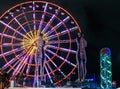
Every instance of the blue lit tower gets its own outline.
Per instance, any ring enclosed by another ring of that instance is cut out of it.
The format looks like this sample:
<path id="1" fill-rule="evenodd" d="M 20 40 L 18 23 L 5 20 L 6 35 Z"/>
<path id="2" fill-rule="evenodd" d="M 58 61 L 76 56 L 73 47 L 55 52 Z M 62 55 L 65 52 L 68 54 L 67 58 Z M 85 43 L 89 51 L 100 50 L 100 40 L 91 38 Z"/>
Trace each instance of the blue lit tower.
<path id="1" fill-rule="evenodd" d="M 111 52 L 109 48 L 102 48 L 100 52 L 100 76 L 101 80 L 100 85 L 101 89 L 112 89 L 112 72 L 111 65 L 112 67 L 111 60 Z"/>

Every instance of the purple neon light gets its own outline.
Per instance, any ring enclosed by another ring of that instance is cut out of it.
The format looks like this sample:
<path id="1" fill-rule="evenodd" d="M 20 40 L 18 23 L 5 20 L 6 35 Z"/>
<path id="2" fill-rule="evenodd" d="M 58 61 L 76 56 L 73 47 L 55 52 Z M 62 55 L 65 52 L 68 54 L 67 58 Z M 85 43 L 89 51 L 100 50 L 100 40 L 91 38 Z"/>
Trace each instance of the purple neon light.
<path id="1" fill-rule="evenodd" d="M 21 46 L 21 43 L 5 43 L 1 44 L 3 47 L 16 46 Z"/>
<path id="2" fill-rule="evenodd" d="M 25 63 L 28 61 L 29 57 L 27 54 L 21 59 L 21 60 L 19 64 L 16 68 L 13 73 L 13 76 L 16 76 L 20 71 Z"/>
<path id="3" fill-rule="evenodd" d="M 27 23 L 28 21 L 28 19 L 23 8 L 22 7 L 22 12 L 26 21 Z M 29 30 L 32 30 L 29 23 L 28 22 L 28 26 Z"/>
<path id="4" fill-rule="evenodd" d="M 8 72 L 12 71 L 13 67 L 14 69 L 16 65 L 17 66 L 19 63 L 19 61 L 15 62 L 14 61 L 12 68 L 9 69 L 7 73 L 10 73 Z"/>
<path id="5" fill-rule="evenodd" d="M 58 55 L 51 51 L 52 50 L 47 49 L 45 50 L 59 58 L 60 59 L 64 61 L 74 67 L 77 66 L 66 59 L 61 56 Z"/>
<path id="6" fill-rule="evenodd" d="M 34 30 L 36 30 L 36 23 L 35 18 L 36 20 L 35 11 L 35 2 L 33 2 L 33 15 L 34 23 L 33 21 L 34 25 Z"/>
<path id="7" fill-rule="evenodd" d="M 19 25 L 26 33 L 27 31 L 26 30 L 16 18 L 12 15 L 13 18 Z"/>
<path id="8" fill-rule="evenodd" d="M 50 58 L 46 53 L 45 55 L 51 62 L 55 67 L 56 68 L 57 68 L 60 73 L 65 77 L 66 75 L 62 72 L 60 68 L 58 68 L 58 67 Z"/>
<path id="9" fill-rule="evenodd" d="M 24 34 L 23 34 L 12 27 L 6 23 L 0 20 L 0 24 L 1 23 L 15 32 L 22 36 L 24 36 Z"/>
<path id="10" fill-rule="evenodd" d="M 10 66 L 8 65 L 12 65 L 17 59 L 18 58 L 19 58 L 24 54 L 22 53 L 18 55 L 16 55 L 16 57 L 12 59 L 8 62 L 2 67 L 2 70 L 4 70 L 8 67 Z"/>
<path id="11" fill-rule="evenodd" d="M 44 11 L 42 15 L 41 20 L 39 26 L 39 30 L 41 30 L 42 26 L 45 16 L 48 4 L 49 3 L 46 3 L 44 9 Z"/>
<path id="12" fill-rule="evenodd" d="M 47 68 L 45 67 L 47 66 L 44 66 L 49 78 L 51 83 L 53 84 L 53 81 L 49 73 Z"/>
<path id="13" fill-rule="evenodd" d="M 18 38 L 15 37 L 7 34 L 0 33 L 0 36 L 5 36 L 3 37 L 14 39 L 20 41 L 22 41 L 22 39 Z"/>
<path id="14" fill-rule="evenodd" d="M 48 42 L 50 43 L 48 44 L 56 44 L 61 43 L 62 44 L 66 43 L 70 43 L 70 40 L 59 40 L 61 41 L 54 40 L 56 41 L 52 40 Z M 75 43 L 76 41 L 76 39 L 71 39 L 71 43 Z"/>
<path id="15" fill-rule="evenodd" d="M 54 14 L 46 25 L 42 31 L 42 33 L 46 32 L 46 31 L 50 26 L 52 22 L 53 22 L 55 18 L 55 14 Z"/>
<path id="16" fill-rule="evenodd" d="M 53 22 L 55 18 L 58 14 L 60 10 L 60 7 L 59 7 L 56 12 L 57 13 L 53 14 L 51 18 L 46 25 L 42 31 L 42 33 L 45 33 L 50 26 L 52 22 Z"/>
<path id="17" fill-rule="evenodd" d="M 67 34 L 68 34 L 68 32 L 74 31 L 78 28 L 76 27 L 72 27 L 72 28 L 64 30 L 64 31 L 57 33 L 53 35 L 48 36 L 49 39 L 52 39 L 58 37 L 58 35 L 61 36 Z"/>
<path id="18" fill-rule="evenodd" d="M 55 74 L 56 73 L 52 72 L 53 70 L 50 65 L 49 63 L 46 63 L 48 67 L 54 76 Z"/>
<path id="19" fill-rule="evenodd" d="M 20 71 L 24 64 L 26 63 L 30 56 L 29 55 L 30 49 L 22 56 L 24 56 L 21 60 L 19 64 L 15 70 L 14 69 L 13 76 L 16 76 Z"/>
<path id="20" fill-rule="evenodd" d="M 57 47 L 52 45 L 48 45 L 49 48 L 58 49 L 65 52 L 70 52 L 76 54 L 76 51 L 74 50 L 69 49 L 60 47 Z"/>
<path id="21" fill-rule="evenodd" d="M 46 33 L 44 34 L 46 35 L 50 35 L 52 33 L 62 25 L 70 19 L 70 17 L 68 16 L 64 19 L 62 19 L 64 20 L 60 22 L 49 31 Z"/>
<path id="22" fill-rule="evenodd" d="M 27 75 L 29 73 L 31 65 L 30 67 L 29 63 L 30 64 L 32 63 L 33 56 L 30 56 L 29 62 L 28 61 L 29 64 L 28 64 L 26 72 Z"/>
<path id="23" fill-rule="evenodd" d="M 13 54 L 15 52 L 21 51 L 23 49 L 19 48 L 15 48 L 17 49 L 14 49 L 10 51 L 0 54 L 0 58 L 4 56 L 2 55 L 7 56 Z"/>

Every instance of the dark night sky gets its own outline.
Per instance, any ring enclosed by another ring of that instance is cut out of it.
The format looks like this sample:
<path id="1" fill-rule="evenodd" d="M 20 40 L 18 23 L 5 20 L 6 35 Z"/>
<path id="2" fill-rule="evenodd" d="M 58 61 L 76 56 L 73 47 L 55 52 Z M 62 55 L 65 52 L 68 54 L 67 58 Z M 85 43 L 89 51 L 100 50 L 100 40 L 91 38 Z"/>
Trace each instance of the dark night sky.
<path id="1" fill-rule="evenodd" d="M 112 57 L 111 55 L 112 59 L 113 80 L 115 80 L 120 84 L 120 45 L 120 41 L 119 43 L 120 37 L 120 1 L 118 0 L 48 0 L 56 3 L 62 7 L 68 10 L 75 18 L 78 22 L 81 28 L 85 35 L 85 37 L 88 43 L 88 46 L 86 50 L 87 52 L 87 67 L 88 73 L 94 73 L 97 75 L 99 75 L 99 59 L 100 61 L 99 53 L 100 49 L 104 47 L 108 47 L 111 49 Z M 0 16 L 5 11 L 16 4 L 21 3 L 19 2 L 28 1 L 26 0 L 0 0 Z"/>

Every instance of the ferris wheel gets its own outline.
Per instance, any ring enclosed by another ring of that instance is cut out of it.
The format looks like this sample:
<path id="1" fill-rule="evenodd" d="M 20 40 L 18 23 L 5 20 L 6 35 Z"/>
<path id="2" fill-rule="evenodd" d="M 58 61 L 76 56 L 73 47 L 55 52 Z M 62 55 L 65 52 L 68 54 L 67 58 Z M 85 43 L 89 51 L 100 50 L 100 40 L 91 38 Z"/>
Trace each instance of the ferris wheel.
<path id="1" fill-rule="evenodd" d="M 51 84 L 56 85 L 60 83 L 69 77 L 75 70 L 77 66 L 76 60 L 75 59 L 77 47 L 76 46 L 76 35 L 78 31 L 81 32 L 81 30 L 78 24 L 71 14 L 61 7 L 55 4 L 49 2 L 43 1 L 29 1 L 17 5 L 11 8 L 4 13 L 0 18 L 0 62 L 1 62 L 0 66 L 3 71 L 5 71 L 10 74 L 13 79 L 18 75 L 22 73 L 28 78 L 32 79 L 32 84 L 29 86 L 36 87 L 34 86 L 39 86 L 38 81 L 43 82 L 41 80 L 45 81 L 49 81 Z M 30 85 L 26 85 L 24 86 L 28 86 Z"/>

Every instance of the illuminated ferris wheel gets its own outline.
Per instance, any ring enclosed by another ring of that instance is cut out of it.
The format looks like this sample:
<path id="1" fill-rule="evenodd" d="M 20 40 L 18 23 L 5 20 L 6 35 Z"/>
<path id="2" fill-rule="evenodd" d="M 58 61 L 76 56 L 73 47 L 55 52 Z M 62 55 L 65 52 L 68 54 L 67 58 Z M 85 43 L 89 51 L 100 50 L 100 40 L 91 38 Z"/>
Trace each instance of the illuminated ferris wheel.
<path id="1" fill-rule="evenodd" d="M 0 65 L 2 70 L 7 72 L 7 73 L 11 74 L 11 78 L 15 78 L 19 73 L 23 73 L 26 77 L 32 79 L 32 87 L 40 85 L 42 81 L 49 81 L 51 84 L 56 85 L 60 83 L 69 77 L 75 70 L 77 66 L 76 64 L 77 64 L 75 59 L 76 51 L 77 50 L 75 38 L 76 38 L 77 31 L 81 32 L 80 28 L 74 18 L 64 9 L 59 6 L 49 2 L 43 1 L 29 1 L 17 5 L 11 8 L 4 13 L 0 18 L 0 61 L 2 64 Z M 60 77 L 56 76 L 60 74 Z"/>

